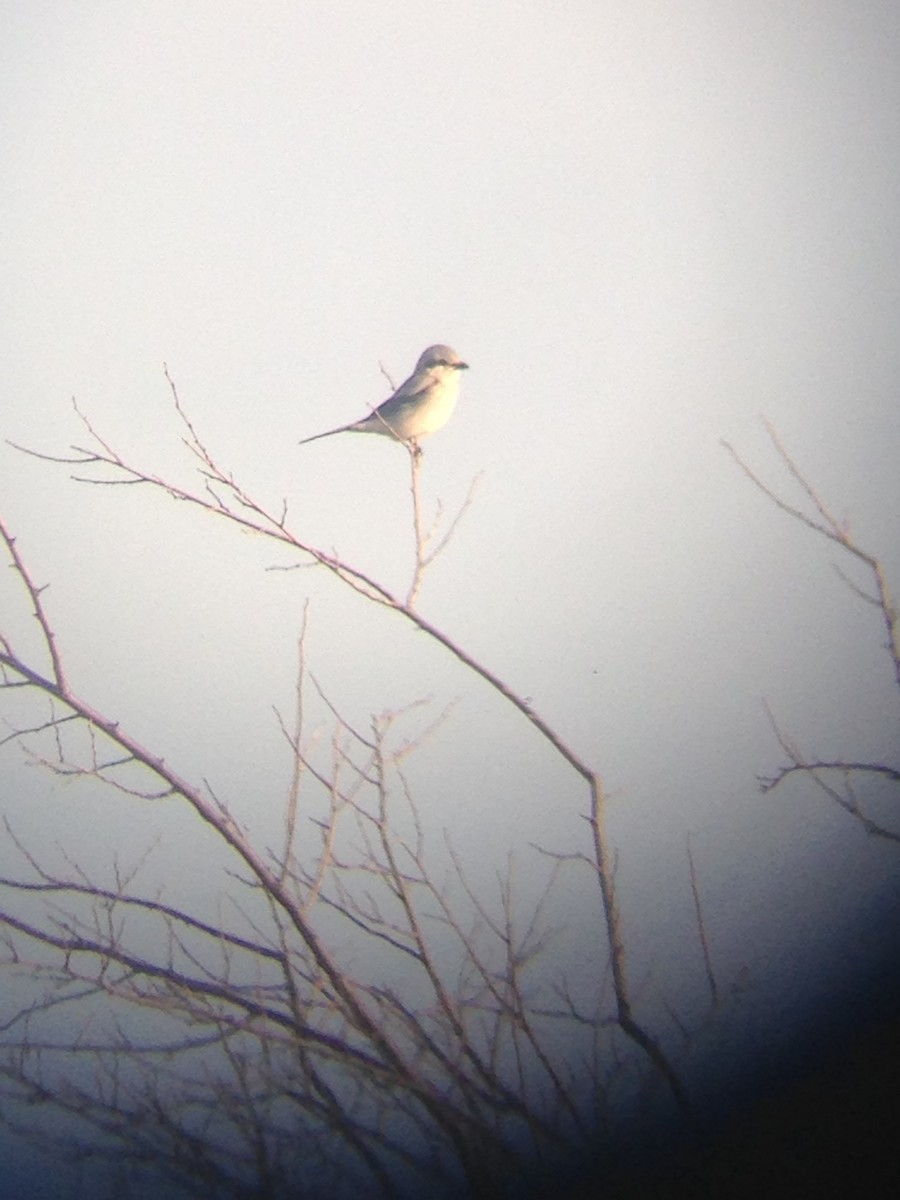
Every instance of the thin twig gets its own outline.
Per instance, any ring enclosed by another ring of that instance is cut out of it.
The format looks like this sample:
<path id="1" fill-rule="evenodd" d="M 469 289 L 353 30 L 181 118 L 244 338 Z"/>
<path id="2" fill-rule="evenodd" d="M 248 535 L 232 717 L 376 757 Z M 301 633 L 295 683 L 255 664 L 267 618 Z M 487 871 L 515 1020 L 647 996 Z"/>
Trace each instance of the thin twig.
<path id="1" fill-rule="evenodd" d="M 713 1010 L 718 1009 L 719 999 L 718 989 L 713 968 L 704 919 L 691 843 L 690 833 L 686 837 L 686 844 L 689 866 L 689 875 L 696 916 L 698 933 L 700 941 Z"/>

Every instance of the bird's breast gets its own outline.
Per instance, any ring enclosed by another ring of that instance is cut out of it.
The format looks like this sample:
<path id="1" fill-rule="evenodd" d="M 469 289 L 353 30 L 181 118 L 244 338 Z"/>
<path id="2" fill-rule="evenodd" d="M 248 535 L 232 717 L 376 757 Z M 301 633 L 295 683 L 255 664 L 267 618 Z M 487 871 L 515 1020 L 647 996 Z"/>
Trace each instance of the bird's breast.
<path id="1" fill-rule="evenodd" d="M 415 439 L 426 436 L 439 430 L 446 424 L 453 412 L 459 392 L 459 381 L 455 371 L 452 376 L 435 382 L 423 397 L 420 403 L 414 406 L 404 423 L 403 437 Z"/>

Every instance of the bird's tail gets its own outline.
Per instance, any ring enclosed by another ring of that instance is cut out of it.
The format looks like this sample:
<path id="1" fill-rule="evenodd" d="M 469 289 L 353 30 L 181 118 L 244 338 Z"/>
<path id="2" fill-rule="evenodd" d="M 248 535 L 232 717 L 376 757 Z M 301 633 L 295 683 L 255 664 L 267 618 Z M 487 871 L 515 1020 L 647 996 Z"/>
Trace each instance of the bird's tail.
<path id="1" fill-rule="evenodd" d="M 352 425 L 346 425 L 326 432 L 311 436 L 305 439 L 301 439 L 298 445 L 307 444 L 316 440 L 327 437 L 347 431 L 352 428 Z"/>

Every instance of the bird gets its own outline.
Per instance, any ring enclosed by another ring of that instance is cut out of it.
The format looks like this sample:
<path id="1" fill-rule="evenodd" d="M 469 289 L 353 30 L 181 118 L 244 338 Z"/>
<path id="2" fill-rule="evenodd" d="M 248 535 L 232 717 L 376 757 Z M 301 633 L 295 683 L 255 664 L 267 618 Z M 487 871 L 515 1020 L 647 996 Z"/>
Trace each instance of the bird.
<path id="1" fill-rule="evenodd" d="M 343 432 L 357 432 L 383 434 L 408 444 L 418 451 L 418 440 L 441 429 L 449 419 L 454 409 L 459 391 L 460 371 L 468 369 L 468 365 L 450 346 L 439 344 L 428 347 L 420 356 L 413 374 L 386 400 L 367 416 L 355 422 L 301 440 L 300 445 Z"/>

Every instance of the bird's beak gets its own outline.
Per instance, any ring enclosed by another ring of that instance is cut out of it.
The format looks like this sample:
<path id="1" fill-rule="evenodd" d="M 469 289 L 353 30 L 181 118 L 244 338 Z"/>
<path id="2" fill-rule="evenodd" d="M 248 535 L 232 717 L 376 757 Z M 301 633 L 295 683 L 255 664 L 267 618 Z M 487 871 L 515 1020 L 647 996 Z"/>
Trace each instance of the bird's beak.
<path id="1" fill-rule="evenodd" d="M 464 362 L 460 362 L 454 365 L 457 370 L 469 369 L 469 364 Z"/>

